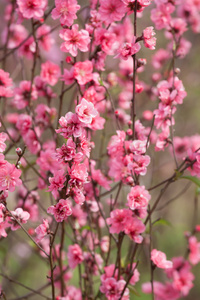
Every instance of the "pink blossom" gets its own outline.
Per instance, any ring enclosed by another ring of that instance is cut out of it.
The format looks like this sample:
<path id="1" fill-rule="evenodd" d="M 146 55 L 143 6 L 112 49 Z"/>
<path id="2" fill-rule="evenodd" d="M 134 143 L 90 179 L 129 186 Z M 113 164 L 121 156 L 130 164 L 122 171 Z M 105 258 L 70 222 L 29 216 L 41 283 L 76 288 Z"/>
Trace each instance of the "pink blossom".
<path id="1" fill-rule="evenodd" d="M 39 242 L 48 234 L 49 226 L 49 224 L 47 219 L 43 219 L 43 223 L 36 228 L 35 231 L 35 232 L 37 236 L 36 241 Z"/>
<path id="2" fill-rule="evenodd" d="M 130 210 L 126 209 L 116 209 L 110 213 L 110 218 L 107 218 L 107 223 L 112 226 L 110 228 L 110 233 L 117 233 L 117 234 L 123 231 L 126 227 L 127 223 L 131 221 L 132 219 L 132 213 Z"/>
<path id="3" fill-rule="evenodd" d="M 0 171 L 0 190 L 8 190 L 12 192 L 15 190 L 15 187 L 21 185 L 22 181 L 18 178 L 21 176 L 21 170 L 17 169 L 14 165 L 7 162 L 1 166 Z"/>
<path id="4" fill-rule="evenodd" d="M 88 61 L 80 62 L 75 63 L 74 68 L 74 77 L 78 82 L 80 85 L 84 85 L 89 82 L 93 79 L 93 73 L 92 75 L 93 67 L 92 62 L 87 60 Z"/>
<path id="5" fill-rule="evenodd" d="M 71 26 L 73 23 L 75 18 L 76 20 L 77 18 L 76 14 L 80 7 L 77 3 L 77 0 L 55 0 L 55 7 L 52 12 L 52 17 L 53 19 L 57 19 L 60 18 L 60 21 L 62 25 Z"/>
<path id="6" fill-rule="evenodd" d="M 82 99 L 80 104 L 76 106 L 76 112 L 78 117 L 81 122 L 87 124 L 91 124 L 93 117 L 94 119 L 97 115 L 98 114 L 94 106 L 91 102 L 89 102 L 83 98 Z"/>
<path id="7" fill-rule="evenodd" d="M 6 208 L 1 202 L 0 205 L 0 225 L 3 221 L 4 223 L 5 216 Z"/>
<path id="8" fill-rule="evenodd" d="M 156 42 L 156 38 L 153 36 L 155 35 L 154 28 L 151 26 L 143 30 L 143 39 L 145 47 L 150 48 L 148 49 L 154 50 L 155 48 Z"/>
<path id="9" fill-rule="evenodd" d="M 59 120 L 59 122 L 60 126 L 62 127 L 55 131 L 63 136 L 63 137 L 67 139 L 68 138 L 72 135 L 75 137 L 77 137 L 81 136 L 82 132 L 82 124 L 79 119 L 77 115 L 78 114 L 73 114 L 72 112 L 68 112 L 65 116 L 66 117 L 61 117 Z"/>
<path id="10" fill-rule="evenodd" d="M 16 126 L 16 127 L 20 132 L 23 136 L 24 135 L 28 132 L 32 125 L 32 119 L 29 115 L 25 114 L 20 114 L 17 121 Z"/>
<path id="11" fill-rule="evenodd" d="M 64 184 L 66 179 L 64 175 L 64 171 L 62 170 L 55 170 L 54 175 L 54 177 L 49 177 L 50 186 L 49 187 L 48 191 L 51 191 L 53 196 L 54 196 L 55 199 L 57 199 L 59 195 L 59 191 L 61 191 L 64 186 Z"/>
<path id="12" fill-rule="evenodd" d="M 83 254 L 81 249 L 79 245 L 77 244 L 73 244 L 75 245 L 71 245 L 68 247 L 68 251 L 67 255 L 68 259 L 68 263 L 70 267 L 70 268 L 74 269 L 78 264 L 82 264 L 80 263 L 82 262 L 84 258 L 83 259 Z"/>
<path id="13" fill-rule="evenodd" d="M 8 44 L 8 48 L 12 48 L 12 49 L 20 45 L 23 40 L 27 38 L 28 32 L 23 25 L 11 23 L 11 25 L 9 29 L 9 35 Z M 2 38 L 5 44 L 7 37 L 7 28 L 3 31 Z"/>
<path id="14" fill-rule="evenodd" d="M 169 26 L 171 19 L 171 14 L 175 9 L 174 5 L 173 5 L 170 3 L 163 3 L 156 7 L 158 8 L 152 9 L 151 14 L 151 19 L 154 23 L 157 30 L 159 30 L 163 28 L 169 27 Z"/>
<path id="15" fill-rule="evenodd" d="M 45 24 L 44 24 L 38 28 L 36 33 L 37 39 L 38 37 L 39 43 L 38 41 L 40 47 L 42 47 L 45 51 L 49 51 L 54 43 L 54 39 L 52 38 L 50 34 L 51 34 L 51 27 Z"/>
<path id="16" fill-rule="evenodd" d="M 3 132 L 1 132 L 0 135 L 0 152 L 3 152 L 6 148 L 6 144 L 3 142 L 5 142 L 7 138 L 7 134 Z"/>
<path id="17" fill-rule="evenodd" d="M 56 64 L 53 63 L 49 61 L 46 61 L 48 62 L 42 64 L 41 67 L 41 71 L 40 75 L 42 79 L 43 80 L 47 83 L 53 86 L 56 84 L 60 75 L 60 67 Z"/>
<path id="18" fill-rule="evenodd" d="M 151 252 L 151 259 L 155 265 L 159 268 L 166 269 L 171 268 L 173 267 L 173 263 L 170 261 L 166 260 L 166 256 L 165 253 L 162 252 L 155 249 L 154 248 Z"/>
<path id="19" fill-rule="evenodd" d="M 127 197 L 129 207 L 133 210 L 142 208 L 147 207 L 148 203 L 151 198 L 150 194 L 149 193 L 145 188 L 145 186 L 137 186 L 139 185 L 132 187 L 130 192 Z"/>
<path id="20" fill-rule="evenodd" d="M 36 100 L 38 97 L 38 95 L 34 84 L 33 84 L 31 89 L 31 82 L 29 81 L 21 81 L 19 87 L 14 89 L 14 96 L 13 103 L 16 107 L 18 109 L 22 109 L 26 107 L 31 100 Z"/>
<path id="21" fill-rule="evenodd" d="M 115 57 L 119 57 L 125 60 L 126 60 L 131 56 L 135 54 L 139 51 L 141 47 L 139 43 L 137 41 L 136 43 L 136 38 L 134 35 L 132 43 L 127 43 L 123 44 L 121 48 L 120 48 L 118 52 L 119 52 L 117 56 Z"/>
<path id="22" fill-rule="evenodd" d="M 138 0 L 137 3 L 137 12 L 141 12 L 143 11 L 145 7 L 149 6 L 151 4 L 151 0 Z M 134 12 L 135 6 L 135 0 L 122 0 L 123 2 L 126 6 L 128 13 L 128 15 Z"/>
<path id="23" fill-rule="evenodd" d="M 81 183 L 85 183 L 87 181 L 88 175 L 87 169 L 86 165 L 82 163 L 83 164 L 73 164 L 71 168 L 71 169 L 68 170 L 70 176 L 72 181 L 75 180 L 78 184 L 78 182 Z"/>
<path id="24" fill-rule="evenodd" d="M 16 219 L 19 223 L 24 224 L 28 222 L 26 221 L 30 218 L 30 214 L 26 211 L 25 212 L 22 208 L 18 208 L 14 211 L 11 211 L 12 215 L 16 218 L 14 219 L 11 215 L 11 230 L 15 231 L 16 230 L 19 228 L 20 228 L 20 226 L 16 221 Z"/>
<path id="25" fill-rule="evenodd" d="M 126 221 L 125 228 L 124 230 L 125 234 L 130 235 L 128 236 L 136 242 L 134 243 L 142 243 L 143 239 L 144 238 L 140 235 L 145 231 L 145 226 L 141 220 L 140 220 L 136 217 L 135 217 L 130 220 Z"/>
<path id="26" fill-rule="evenodd" d="M 72 214 L 72 210 L 68 201 L 63 199 L 60 199 L 58 203 L 53 206 L 50 206 L 47 210 L 47 212 L 53 215 L 54 215 L 56 221 L 58 222 L 62 222 L 67 219 L 67 217 L 71 215 Z"/>
<path id="27" fill-rule="evenodd" d="M 109 24 L 115 21 L 120 21 L 123 17 L 125 14 L 125 7 L 121 0 L 101 0 L 100 3 L 99 13 L 102 21 L 103 21 Z"/>
<path id="28" fill-rule="evenodd" d="M 64 161 L 65 163 L 72 160 L 75 156 L 76 152 L 76 146 L 71 137 L 67 140 L 67 143 L 62 145 L 61 148 L 57 148 L 56 151 L 57 151 L 56 156 L 57 157 L 59 161 Z"/>
<path id="29" fill-rule="evenodd" d="M 66 85 L 72 84 L 74 81 L 75 80 L 74 75 L 74 67 L 71 67 L 70 70 L 66 69 L 64 69 L 64 73 L 61 78 L 61 80 L 62 80 L 64 81 Z"/>
<path id="30" fill-rule="evenodd" d="M 104 280 L 102 280 L 102 275 L 101 278 L 102 283 L 100 287 L 100 291 L 104 294 L 108 300 L 119 300 L 122 292 L 126 283 L 124 280 L 120 280 L 118 281 L 114 278 L 111 277 Z M 123 296 L 121 299 L 124 300 L 128 300 L 129 298 L 129 292 L 128 288 L 126 288 Z"/>
<path id="31" fill-rule="evenodd" d="M 22 13 L 23 17 L 27 19 L 34 18 L 38 19 L 42 17 L 46 8 L 47 4 L 47 0 L 17 0 L 17 5 L 18 3 L 20 13 Z"/>
<path id="32" fill-rule="evenodd" d="M 195 236 L 191 236 L 189 239 L 189 259 L 192 264 L 195 265 L 200 262 L 200 242 L 197 242 L 197 238 Z"/>
<path id="33" fill-rule="evenodd" d="M 72 26 L 72 29 L 63 29 L 60 33 L 59 35 L 64 41 L 61 46 L 61 50 L 64 52 L 69 52 L 72 56 L 76 57 L 78 53 L 78 49 L 83 52 L 87 52 L 89 48 L 88 48 L 90 41 L 90 39 L 89 34 L 87 30 L 82 29 L 79 31 L 78 32 L 79 26 L 80 25 L 76 24 Z"/>
<path id="34" fill-rule="evenodd" d="M 9 73 L 8 72 L 4 72 L 1 68 L 0 71 L 0 97 L 12 97 L 13 95 L 13 90 L 12 92 L 11 88 L 13 84 L 13 81 L 12 80 L 9 76 Z"/>

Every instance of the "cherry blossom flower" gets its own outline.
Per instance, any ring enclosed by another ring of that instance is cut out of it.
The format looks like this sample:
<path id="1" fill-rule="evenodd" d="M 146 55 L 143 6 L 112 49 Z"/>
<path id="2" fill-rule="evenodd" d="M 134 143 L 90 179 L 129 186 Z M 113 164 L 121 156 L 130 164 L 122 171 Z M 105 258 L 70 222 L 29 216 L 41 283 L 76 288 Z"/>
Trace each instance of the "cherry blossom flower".
<path id="1" fill-rule="evenodd" d="M 36 228 L 35 230 L 36 236 L 37 234 L 36 241 L 39 242 L 48 234 L 49 228 L 49 224 L 47 219 L 43 219 L 43 223 Z"/>
<path id="2" fill-rule="evenodd" d="M 132 187 L 130 192 L 127 197 L 128 203 L 128 205 L 132 210 L 147 207 L 148 203 L 151 198 L 150 194 L 149 193 L 145 188 L 144 186 L 136 186 Z"/>
<path id="3" fill-rule="evenodd" d="M 101 0 L 100 3 L 99 13 L 102 21 L 103 21 L 109 24 L 115 21 L 120 21 L 123 17 L 125 14 L 125 7 L 121 0 Z"/>
<path id="4" fill-rule="evenodd" d="M 91 124 L 93 117 L 94 119 L 97 115 L 98 114 L 94 106 L 91 102 L 89 102 L 83 98 L 82 99 L 80 104 L 76 106 L 76 112 L 78 117 L 81 122 L 87 124 Z"/>
<path id="5" fill-rule="evenodd" d="M 72 213 L 71 207 L 68 201 L 63 199 L 60 199 L 58 203 L 53 206 L 50 206 L 47 210 L 47 212 L 53 215 L 54 215 L 56 221 L 58 222 L 62 222 L 68 218 Z"/>
<path id="6" fill-rule="evenodd" d="M 166 256 L 165 253 L 162 252 L 155 249 L 154 248 L 151 252 L 151 259 L 155 265 L 159 268 L 166 269 L 171 268 L 173 267 L 173 263 L 170 261 L 166 260 Z"/>
<path id="7" fill-rule="evenodd" d="M 74 269 L 79 263 L 80 265 L 83 260 L 84 259 L 82 251 L 79 245 L 77 244 L 73 244 L 75 245 L 71 245 L 68 247 L 68 251 L 67 255 L 68 259 L 68 263 L 70 267 L 70 268 Z"/>
<path id="8" fill-rule="evenodd" d="M 155 48 L 156 42 L 156 38 L 153 36 L 155 35 L 154 28 L 151 26 L 143 30 L 143 40 L 145 47 L 150 48 L 148 49 L 154 50 Z"/>
<path id="9" fill-rule="evenodd" d="M 56 84 L 60 75 L 60 67 L 56 64 L 53 63 L 49 61 L 46 61 L 48 62 L 42 64 L 41 67 L 41 71 L 40 75 L 43 81 L 53 86 Z"/>
<path id="10" fill-rule="evenodd" d="M 21 185 L 22 181 L 18 178 L 21 176 L 21 170 L 17 169 L 14 165 L 7 162 L 1 166 L 0 171 L 0 190 L 8 190 L 12 192 L 15 190 L 15 187 Z"/>
<path id="11" fill-rule="evenodd" d="M 75 63 L 74 68 L 74 77 L 78 82 L 80 85 L 84 85 L 89 82 L 93 79 L 93 73 L 92 75 L 93 67 L 92 62 L 87 60 L 88 61 L 80 62 Z"/>
<path id="12" fill-rule="evenodd" d="M 4 71 L 1 68 L 0 71 L 0 97 L 11 97 L 13 96 L 13 92 L 11 88 L 13 84 L 13 82 L 11 78 L 9 77 L 9 73 Z"/>
<path id="13" fill-rule="evenodd" d="M 83 52 L 87 52 L 89 48 L 88 47 L 90 40 L 89 34 L 87 30 L 82 29 L 79 31 L 78 32 L 79 26 L 78 24 L 74 24 L 72 27 L 72 29 L 64 29 L 60 32 L 59 36 L 64 40 L 64 43 L 61 44 L 61 51 L 65 52 L 69 52 L 72 56 L 76 57 L 78 53 L 78 49 Z"/>
<path id="14" fill-rule="evenodd" d="M 60 21 L 62 25 L 71 26 L 73 23 L 75 18 L 76 20 L 77 18 L 76 14 L 80 7 L 77 3 L 77 0 L 55 0 L 55 7 L 52 12 L 52 17 L 53 19 L 57 19 L 60 18 Z"/>
<path id="15" fill-rule="evenodd" d="M 24 224 L 28 222 L 26 221 L 30 218 L 30 214 L 26 211 L 25 212 L 22 208 L 18 208 L 14 211 L 11 211 L 12 215 L 16 218 L 13 218 L 11 215 L 11 230 L 15 231 L 16 230 L 19 228 L 20 228 L 20 226 L 17 222 L 17 221 L 22 224 Z"/>
<path id="16" fill-rule="evenodd" d="M 19 10 L 23 17 L 27 19 L 34 18 L 38 19 L 42 17 L 46 8 L 47 4 L 47 0 L 17 0 L 17 3 L 19 7 Z"/>

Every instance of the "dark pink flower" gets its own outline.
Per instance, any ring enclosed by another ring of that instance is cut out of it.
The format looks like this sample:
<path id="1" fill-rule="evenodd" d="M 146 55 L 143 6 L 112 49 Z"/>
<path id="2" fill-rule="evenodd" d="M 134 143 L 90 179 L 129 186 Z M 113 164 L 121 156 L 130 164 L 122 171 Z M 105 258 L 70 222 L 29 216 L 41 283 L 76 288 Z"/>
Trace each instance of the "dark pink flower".
<path id="1" fill-rule="evenodd" d="M 54 215 L 56 221 L 58 222 L 62 222 L 68 218 L 72 213 L 72 210 L 70 205 L 68 201 L 63 199 L 60 199 L 58 203 L 53 206 L 50 206 L 47 210 L 47 212 L 53 215 Z"/>
<path id="2" fill-rule="evenodd" d="M 0 97 L 12 97 L 13 95 L 13 91 L 11 89 L 13 82 L 11 78 L 10 79 L 9 74 L 8 72 L 4 72 L 1 68 L 0 71 Z"/>

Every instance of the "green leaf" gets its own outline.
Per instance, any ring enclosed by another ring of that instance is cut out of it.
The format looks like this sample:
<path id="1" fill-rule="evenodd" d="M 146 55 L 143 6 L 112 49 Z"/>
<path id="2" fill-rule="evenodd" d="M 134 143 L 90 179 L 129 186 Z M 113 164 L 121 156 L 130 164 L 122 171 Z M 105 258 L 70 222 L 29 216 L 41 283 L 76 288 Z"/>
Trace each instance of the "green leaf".
<path id="1" fill-rule="evenodd" d="M 183 176 L 179 178 L 183 179 L 187 179 L 191 181 L 197 185 L 199 188 L 200 186 L 200 179 L 197 178 L 193 176 Z"/>
<path id="2" fill-rule="evenodd" d="M 140 297 L 140 294 L 138 292 L 133 286 L 129 285 L 128 286 L 128 287 L 130 291 L 130 293 L 136 295 L 134 296 Z"/>
<path id="3" fill-rule="evenodd" d="M 161 225 L 168 226 L 172 227 L 172 224 L 167 220 L 162 218 L 160 219 L 159 219 L 153 222 L 152 225 Z"/>
<path id="4" fill-rule="evenodd" d="M 86 230 L 91 231 L 91 227 L 88 225 L 84 225 L 86 226 L 81 227 L 80 231 L 83 232 L 81 231 Z"/>

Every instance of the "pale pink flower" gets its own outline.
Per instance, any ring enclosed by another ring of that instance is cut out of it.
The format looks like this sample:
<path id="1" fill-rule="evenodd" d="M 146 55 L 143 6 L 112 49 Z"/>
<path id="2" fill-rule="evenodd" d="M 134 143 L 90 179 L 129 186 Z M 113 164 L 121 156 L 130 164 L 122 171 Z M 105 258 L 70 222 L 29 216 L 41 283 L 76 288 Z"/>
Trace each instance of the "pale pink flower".
<path id="1" fill-rule="evenodd" d="M 0 152 L 3 152 L 6 148 L 6 144 L 3 142 L 5 142 L 7 138 L 7 134 L 3 132 L 1 132 L 0 135 Z"/>
<path id="2" fill-rule="evenodd" d="M 58 222 L 62 222 L 68 218 L 72 213 L 72 210 L 70 205 L 68 201 L 63 199 L 60 199 L 58 203 L 53 206 L 50 206 L 47 210 L 47 212 L 53 215 L 54 215 L 56 221 Z"/>
<path id="3" fill-rule="evenodd" d="M 79 31 L 78 32 L 79 26 L 78 24 L 74 24 L 72 27 L 72 29 L 64 29 L 60 32 L 59 36 L 64 40 L 64 43 L 61 44 L 61 51 L 65 52 L 69 52 L 72 56 L 76 57 L 78 53 L 78 49 L 82 52 L 87 52 L 89 48 L 88 48 L 90 41 L 90 39 L 89 34 L 87 30 L 82 29 Z"/>
<path id="4" fill-rule="evenodd" d="M 77 18 L 76 14 L 79 9 L 80 9 L 80 5 L 77 4 L 77 0 L 55 0 L 55 7 L 52 12 L 52 17 L 53 19 L 57 19 L 60 18 L 61 25 L 71 26 L 73 23 L 75 18 L 76 20 Z"/>
<path id="5" fill-rule="evenodd" d="M 143 30 L 143 40 L 145 47 L 150 48 L 148 49 L 154 50 L 155 48 L 156 42 L 156 38 L 153 36 L 155 35 L 154 28 L 151 26 Z"/>
<path id="6" fill-rule="evenodd" d="M 8 76 L 10 75 L 9 73 L 4 71 L 1 68 L 0 71 L 0 97 L 12 97 L 13 95 L 13 91 L 11 90 L 12 84 L 13 86 L 13 82 L 12 79 Z"/>
<path id="7" fill-rule="evenodd" d="M 149 193 L 145 188 L 145 186 L 137 186 L 139 185 L 132 187 L 130 192 L 127 197 L 128 203 L 128 205 L 132 210 L 139 209 L 147 207 L 148 203 L 151 198 L 150 194 Z"/>
<path id="8" fill-rule="evenodd" d="M 39 242 L 48 234 L 49 228 L 49 224 L 47 219 L 43 219 L 43 223 L 36 228 L 35 230 L 36 236 L 37 234 L 36 241 Z"/>
<path id="9" fill-rule="evenodd" d="M 17 5 L 18 3 L 19 10 L 23 17 L 27 19 L 34 18 L 38 19 L 42 17 L 47 6 L 47 0 L 17 0 Z"/>
<path id="10" fill-rule="evenodd" d="M 46 61 L 48 62 L 42 64 L 41 67 L 41 71 L 40 75 L 43 81 L 53 86 L 56 84 L 59 78 L 60 74 L 60 67 L 56 64 L 53 63 L 49 61 Z"/>
<path id="11" fill-rule="evenodd" d="M 67 258 L 68 256 L 68 263 L 70 267 L 70 268 L 74 269 L 79 263 L 80 265 L 84 258 L 83 256 L 83 253 L 79 245 L 77 244 L 73 244 L 75 245 L 70 245 L 68 249 Z"/>
<path id="12" fill-rule="evenodd" d="M 7 162 L 1 166 L 0 171 L 0 190 L 8 190 L 12 192 L 15 190 L 15 187 L 21 185 L 22 181 L 18 178 L 21 176 L 21 170 L 17 169 L 14 164 L 11 164 Z"/>
<path id="13" fill-rule="evenodd" d="M 25 212 L 22 208 L 18 208 L 14 211 L 11 211 L 12 215 L 16 218 L 15 219 L 11 216 L 10 220 L 11 220 L 12 224 L 11 222 L 11 230 L 15 231 L 16 230 L 19 228 L 20 228 L 20 226 L 16 221 L 16 219 L 19 223 L 23 224 L 27 223 L 28 219 L 30 218 L 30 214 L 26 211 Z"/>
<path id="14" fill-rule="evenodd" d="M 171 268 L 173 267 L 173 263 L 170 261 L 166 260 L 166 254 L 162 252 L 155 249 L 154 248 L 151 252 L 151 259 L 155 265 L 159 268 L 166 269 Z"/>
<path id="15" fill-rule="evenodd" d="M 75 137 L 77 137 L 81 136 L 83 128 L 82 129 L 82 124 L 79 119 L 77 115 L 78 114 L 73 114 L 72 112 L 68 112 L 65 116 L 66 117 L 61 117 L 59 120 L 59 122 L 60 126 L 62 127 L 55 131 L 63 136 L 63 137 L 67 139 L 68 138 L 72 135 Z"/>
<path id="16" fill-rule="evenodd" d="M 81 122 L 87 124 L 91 124 L 92 120 L 92 119 L 96 117 L 98 113 L 94 106 L 91 102 L 89 102 L 83 98 L 82 99 L 80 104 L 76 106 L 76 112 L 78 117 Z"/>
<path id="17" fill-rule="evenodd" d="M 93 73 L 92 75 L 93 69 L 93 67 L 92 62 L 87 60 L 88 61 L 80 62 L 75 63 L 74 68 L 74 77 L 78 82 L 80 85 L 84 85 L 89 82 L 93 79 Z"/>

